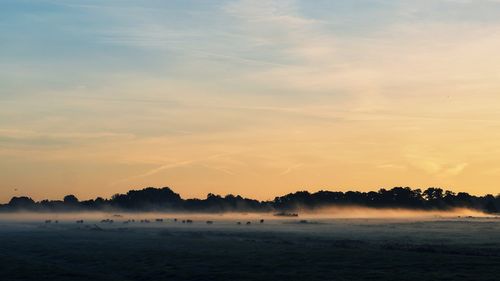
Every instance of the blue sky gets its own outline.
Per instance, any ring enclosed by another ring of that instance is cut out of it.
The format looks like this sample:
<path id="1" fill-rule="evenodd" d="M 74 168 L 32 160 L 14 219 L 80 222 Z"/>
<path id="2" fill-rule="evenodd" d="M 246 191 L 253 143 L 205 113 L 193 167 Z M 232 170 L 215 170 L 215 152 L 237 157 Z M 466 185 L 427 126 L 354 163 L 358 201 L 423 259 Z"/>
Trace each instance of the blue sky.
<path id="1" fill-rule="evenodd" d="M 194 71 L 203 76 L 207 75 L 205 71 L 196 71 L 198 66 L 217 65 L 217 71 L 251 71 L 255 68 L 265 68 L 267 63 L 286 64 L 301 64 L 300 58 L 282 53 L 290 43 L 287 39 L 278 37 L 283 33 L 277 25 L 289 19 L 303 20 L 285 28 L 288 34 L 294 28 L 303 29 L 306 24 L 314 25 L 317 38 L 330 36 L 347 41 L 362 38 L 369 40 L 381 37 L 388 27 L 421 24 L 480 25 L 492 25 L 498 23 L 499 2 L 483 0 L 477 1 L 391 1 L 365 0 L 361 1 L 282 1 L 262 3 L 239 3 L 226 1 L 2 1 L 0 33 L 2 43 L 0 57 L 5 67 L 2 82 L 8 85 L 38 86 L 50 88 L 59 87 L 72 87 L 84 80 L 94 84 L 100 83 L 110 74 L 143 74 L 149 76 L 192 77 Z M 32 83 L 19 83 L 19 73 L 32 75 Z M 259 25 L 274 25 L 266 33 L 259 29 Z M 275 24 L 268 20 L 274 16 Z M 275 36 L 275 42 L 267 39 Z M 191 65 L 186 65 L 186 60 L 190 60 Z M 16 86 L 13 91 L 19 94 Z"/>

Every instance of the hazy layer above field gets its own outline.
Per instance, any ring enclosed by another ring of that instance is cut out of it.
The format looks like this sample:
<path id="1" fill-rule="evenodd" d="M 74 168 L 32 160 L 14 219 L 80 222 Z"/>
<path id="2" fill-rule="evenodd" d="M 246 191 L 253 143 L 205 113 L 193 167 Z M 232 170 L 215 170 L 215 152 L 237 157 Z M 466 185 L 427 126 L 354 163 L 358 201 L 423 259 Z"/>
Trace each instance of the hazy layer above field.
<path id="1" fill-rule="evenodd" d="M 284 213 L 280 216 L 275 213 L 239 213 L 231 212 L 211 214 L 212 213 L 188 213 L 176 212 L 174 213 L 162 212 L 62 212 L 19 212 L 0 213 L 0 221 L 35 221 L 56 220 L 67 221 L 86 220 L 95 221 L 105 219 L 113 219 L 119 222 L 134 219 L 134 220 L 147 219 L 151 220 L 158 219 L 175 219 L 218 220 L 226 221 L 235 220 L 254 220 L 258 219 L 273 220 L 281 220 L 288 215 L 293 215 L 296 213 Z M 429 211 L 405 209 L 394 209 L 386 208 L 382 209 L 352 206 L 346 206 L 344 207 L 331 207 L 318 209 L 314 211 L 308 210 L 301 210 L 296 218 L 305 219 L 396 219 L 408 219 L 412 220 L 419 219 L 456 218 L 463 217 L 494 218 L 495 216 L 471 209 L 459 208 L 445 211 L 441 210 L 433 210 Z"/>
<path id="2" fill-rule="evenodd" d="M 87 215 L 83 224 L 78 224 L 72 220 L 84 214 L 64 215 L 53 214 L 51 223 L 34 220 L 35 216 L 24 214 L 29 220 L 0 220 L 0 275 L 8 280 L 237 280 L 326 280 L 334 277 L 338 280 L 402 280 L 460 280 L 496 280 L 500 263 L 500 220 L 494 217 L 466 218 L 361 219 L 349 219 L 310 217 L 288 218 L 264 217 L 265 221 L 260 223 L 261 216 L 252 214 L 235 216 L 231 214 L 217 216 L 177 214 L 177 223 L 163 213 L 164 222 L 154 220 L 159 214 L 140 214 L 134 223 L 122 223 L 133 218 L 125 214 L 97 214 Z M 100 223 L 104 217 L 114 219 L 114 223 Z M 181 223 L 189 217 L 194 223 Z M 212 220 L 214 224 L 207 224 L 206 220 Z M 139 222 L 148 219 L 149 223 Z"/>

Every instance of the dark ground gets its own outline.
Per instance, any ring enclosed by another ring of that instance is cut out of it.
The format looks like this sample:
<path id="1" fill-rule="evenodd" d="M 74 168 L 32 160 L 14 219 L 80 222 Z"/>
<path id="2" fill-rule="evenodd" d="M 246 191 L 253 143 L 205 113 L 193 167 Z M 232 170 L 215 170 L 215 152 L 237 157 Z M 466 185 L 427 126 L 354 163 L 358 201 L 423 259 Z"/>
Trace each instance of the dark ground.
<path id="1" fill-rule="evenodd" d="M 300 224 L 282 221 L 267 222 L 263 225 L 257 224 L 236 226 L 232 221 L 219 222 L 209 225 L 197 221 L 192 225 L 184 225 L 170 221 L 162 223 L 151 223 L 147 227 L 137 223 L 126 228 L 122 224 L 104 225 L 97 223 L 103 230 L 94 230 L 71 222 L 47 225 L 40 223 L 0 223 L 0 280 L 177 280 L 422 280 L 500 280 L 500 221 L 495 219 L 473 220 L 457 220 L 418 221 L 332 220 L 314 224 Z"/>

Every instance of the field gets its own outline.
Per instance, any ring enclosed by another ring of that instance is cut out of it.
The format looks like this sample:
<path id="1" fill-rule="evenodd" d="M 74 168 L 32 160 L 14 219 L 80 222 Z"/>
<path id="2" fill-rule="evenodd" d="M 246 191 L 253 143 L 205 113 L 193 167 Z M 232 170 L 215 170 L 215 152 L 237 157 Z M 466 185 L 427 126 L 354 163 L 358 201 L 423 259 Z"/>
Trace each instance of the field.
<path id="1" fill-rule="evenodd" d="M 124 224 L 131 216 L 99 215 L 111 219 L 115 223 L 101 223 L 98 216 L 86 218 L 84 224 L 76 224 L 73 218 L 58 216 L 58 223 L 44 223 L 40 216 L 33 218 L 11 219 L 7 216 L 0 217 L 0 280 L 15 280 L 323 280 L 500 280 L 500 218 L 469 218 L 373 219 L 346 219 L 306 218 L 277 218 L 265 217 L 265 222 L 261 224 L 258 216 L 193 216 L 193 224 L 181 223 L 186 217 L 179 217 L 175 223 L 172 215 L 163 215 L 164 222 L 157 222 L 153 219 L 160 215 L 150 215 L 150 223 L 141 223 L 138 215 L 134 216 L 135 222 Z M 214 224 L 207 224 L 205 220 L 212 220 Z"/>

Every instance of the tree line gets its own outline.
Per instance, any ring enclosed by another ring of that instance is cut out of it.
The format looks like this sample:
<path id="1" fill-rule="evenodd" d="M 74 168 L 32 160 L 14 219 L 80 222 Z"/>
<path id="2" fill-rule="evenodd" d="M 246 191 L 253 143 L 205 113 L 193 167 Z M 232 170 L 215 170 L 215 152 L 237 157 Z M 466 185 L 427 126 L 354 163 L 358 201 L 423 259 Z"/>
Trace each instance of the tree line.
<path id="1" fill-rule="evenodd" d="M 0 211 L 4 212 L 25 210 L 30 211 L 112 211 L 116 210 L 131 211 L 162 211 L 197 212 L 292 212 L 305 209 L 310 210 L 333 206 L 359 206 L 377 208 L 401 208 L 417 210 L 448 210 L 456 208 L 467 208 L 490 213 L 498 213 L 500 209 L 500 195 L 494 196 L 490 194 L 483 196 L 476 196 L 463 192 L 457 193 L 439 188 L 431 187 L 424 190 L 405 187 L 397 187 L 368 192 L 350 191 L 345 192 L 335 191 L 321 191 L 313 193 L 306 191 L 300 191 L 277 197 L 273 200 L 261 201 L 230 194 L 225 196 L 209 193 L 205 199 L 184 199 L 168 187 L 159 188 L 150 187 L 139 190 L 131 190 L 124 194 L 115 194 L 110 199 L 99 198 L 81 201 L 73 195 L 67 195 L 61 200 L 44 200 L 37 202 L 26 196 L 14 197 L 6 204 L 0 205 Z"/>

